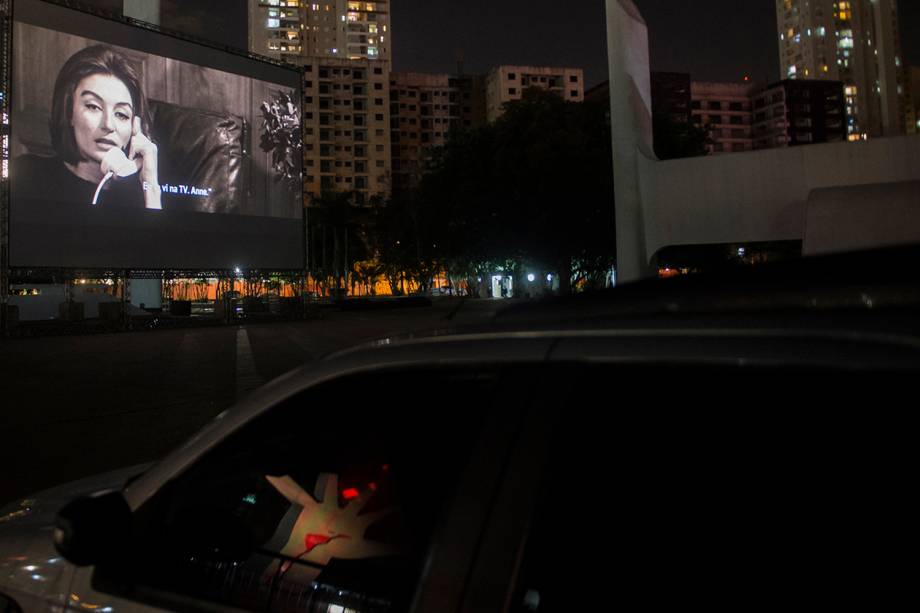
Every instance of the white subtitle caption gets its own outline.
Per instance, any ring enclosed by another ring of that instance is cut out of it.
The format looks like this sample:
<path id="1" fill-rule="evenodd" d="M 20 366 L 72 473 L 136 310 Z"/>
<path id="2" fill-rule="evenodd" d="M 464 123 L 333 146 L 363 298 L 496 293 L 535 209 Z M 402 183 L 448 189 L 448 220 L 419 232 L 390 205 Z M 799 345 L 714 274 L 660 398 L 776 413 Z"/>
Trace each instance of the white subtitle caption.
<path id="1" fill-rule="evenodd" d="M 205 197 L 210 196 L 213 190 L 211 187 L 206 189 L 194 186 L 162 184 L 161 186 L 161 192 L 165 194 L 174 194 L 201 197 Z M 150 184 L 147 182 L 143 182 L 143 187 L 144 191 L 150 190 Z"/>

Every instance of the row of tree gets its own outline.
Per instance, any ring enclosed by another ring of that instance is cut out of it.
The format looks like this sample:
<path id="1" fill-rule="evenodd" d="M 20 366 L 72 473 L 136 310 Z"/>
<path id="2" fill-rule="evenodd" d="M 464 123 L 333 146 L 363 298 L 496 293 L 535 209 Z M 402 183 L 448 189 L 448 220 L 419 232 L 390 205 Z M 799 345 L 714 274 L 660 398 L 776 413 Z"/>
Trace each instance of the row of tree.
<path id="1" fill-rule="evenodd" d="M 308 208 L 310 264 L 315 276 L 342 290 L 347 267 L 352 283 L 372 288 L 376 279 L 385 276 L 393 293 L 405 292 L 408 286 L 426 291 L 437 274 L 444 273 L 459 292 L 479 293 L 482 281 L 498 270 L 514 279 L 514 288 L 529 287 L 525 281 L 527 273 L 539 274 L 537 285 L 550 274 L 558 280 L 559 293 L 568 293 L 578 287 L 603 285 L 615 261 L 615 229 L 610 132 L 606 104 L 570 103 L 549 92 L 529 88 L 521 101 L 507 104 L 502 118 L 482 127 L 452 132 L 446 146 L 436 150 L 418 189 L 396 193 L 383 207 L 354 207 L 351 193 L 325 192 Z"/>

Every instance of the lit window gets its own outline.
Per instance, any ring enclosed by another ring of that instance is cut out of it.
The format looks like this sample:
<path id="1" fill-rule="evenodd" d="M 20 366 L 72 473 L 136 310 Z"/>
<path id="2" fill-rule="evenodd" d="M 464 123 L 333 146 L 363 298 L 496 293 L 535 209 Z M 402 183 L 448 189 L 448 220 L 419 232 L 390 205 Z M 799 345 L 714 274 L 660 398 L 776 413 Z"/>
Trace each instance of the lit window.
<path id="1" fill-rule="evenodd" d="M 274 18 L 269 18 L 267 21 L 267 27 L 270 28 L 276 28 L 280 27 L 280 19 Z"/>

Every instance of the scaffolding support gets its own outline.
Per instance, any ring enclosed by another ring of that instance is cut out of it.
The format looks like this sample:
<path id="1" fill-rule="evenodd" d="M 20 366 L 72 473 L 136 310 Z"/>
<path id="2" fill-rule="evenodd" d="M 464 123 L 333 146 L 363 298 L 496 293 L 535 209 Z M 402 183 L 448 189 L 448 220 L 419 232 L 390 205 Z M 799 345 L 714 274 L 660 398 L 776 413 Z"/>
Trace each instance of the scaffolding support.
<path id="1" fill-rule="evenodd" d="M 0 0 L 0 20 L 3 24 L 0 28 L 0 114 L 0 141 L 2 141 L 2 172 L 0 172 L 0 336 L 8 336 L 10 329 L 10 310 L 9 306 L 10 286 L 10 262 L 9 258 L 10 218 L 9 164 L 10 142 L 10 92 L 12 25 L 11 0 Z"/>

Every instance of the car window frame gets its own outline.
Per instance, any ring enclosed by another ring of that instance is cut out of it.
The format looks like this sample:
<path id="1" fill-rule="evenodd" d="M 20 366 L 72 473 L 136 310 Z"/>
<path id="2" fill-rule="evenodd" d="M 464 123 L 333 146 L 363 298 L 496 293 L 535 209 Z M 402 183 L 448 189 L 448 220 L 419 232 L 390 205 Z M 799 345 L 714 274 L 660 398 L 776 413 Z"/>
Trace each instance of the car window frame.
<path id="1" fill-rule="evenodd" d="M 447 564 L 454 568 L 469 568 L 476 555 L 476 548 L 469 545 L 479 543 L 482 531 L 490 519 L 495 498 L 507 475 L 504 468 L 516 447 L 516 441 L 524 424 L 523 406 L 513 404 L 519 400 L 521 373 L 514 373 L 504 383 L 495 404 L 507 410 L 485 412 L 485 420 L 476 443 L 471 448 L 468 464 L 457 476 L 457 482 L 437 520 L 421 565 L 422 571 L 416 580 L 413 610 L 417 610 L 421 594 L 431 591 L 429 586 L 436 585 L 438 592 L 460 594 L 465 586 L 465 572 L 453 572 L 447 577 L 435 571 L 439 564 Z M 232 607 L 186 594 L 165 591 L 142 583 L 126 583 L 123 575 L 112 573 L 110 568 L 96 566 L 90 571 L 89 581 L 94 591 L 139 605 L 193 612 L 224 610 Z M 495 373 L 500 370 L 531 369 L 537 365 L 529 361 L 476 365 L 473 370 Z M 219 443 L 210 447 L 185 466 L 182 472 L 164 484 L 161 490 L 168 489 L 171 483 L 185 475 L 220 449 Z M 470 372 L 471 365 L 467 364 L 413 365 L 409 370 L 442 371 L 446 373 Z M 459 511 L 456 502 L 461 499 L 481 503 L 478 507 L 466 505 Z M 157 498 L 154 494 L 136 512 L 144 513 Z M 323 380 L 323 384 L 338 383 L 356 373 L 349 373 L 337 379 Z M 406 370 L 395 366 L 392 370 Z M 251 422 L 239 426 L 244 429 Z M 233 430 L 228 437 L 239 431 Z"/>

